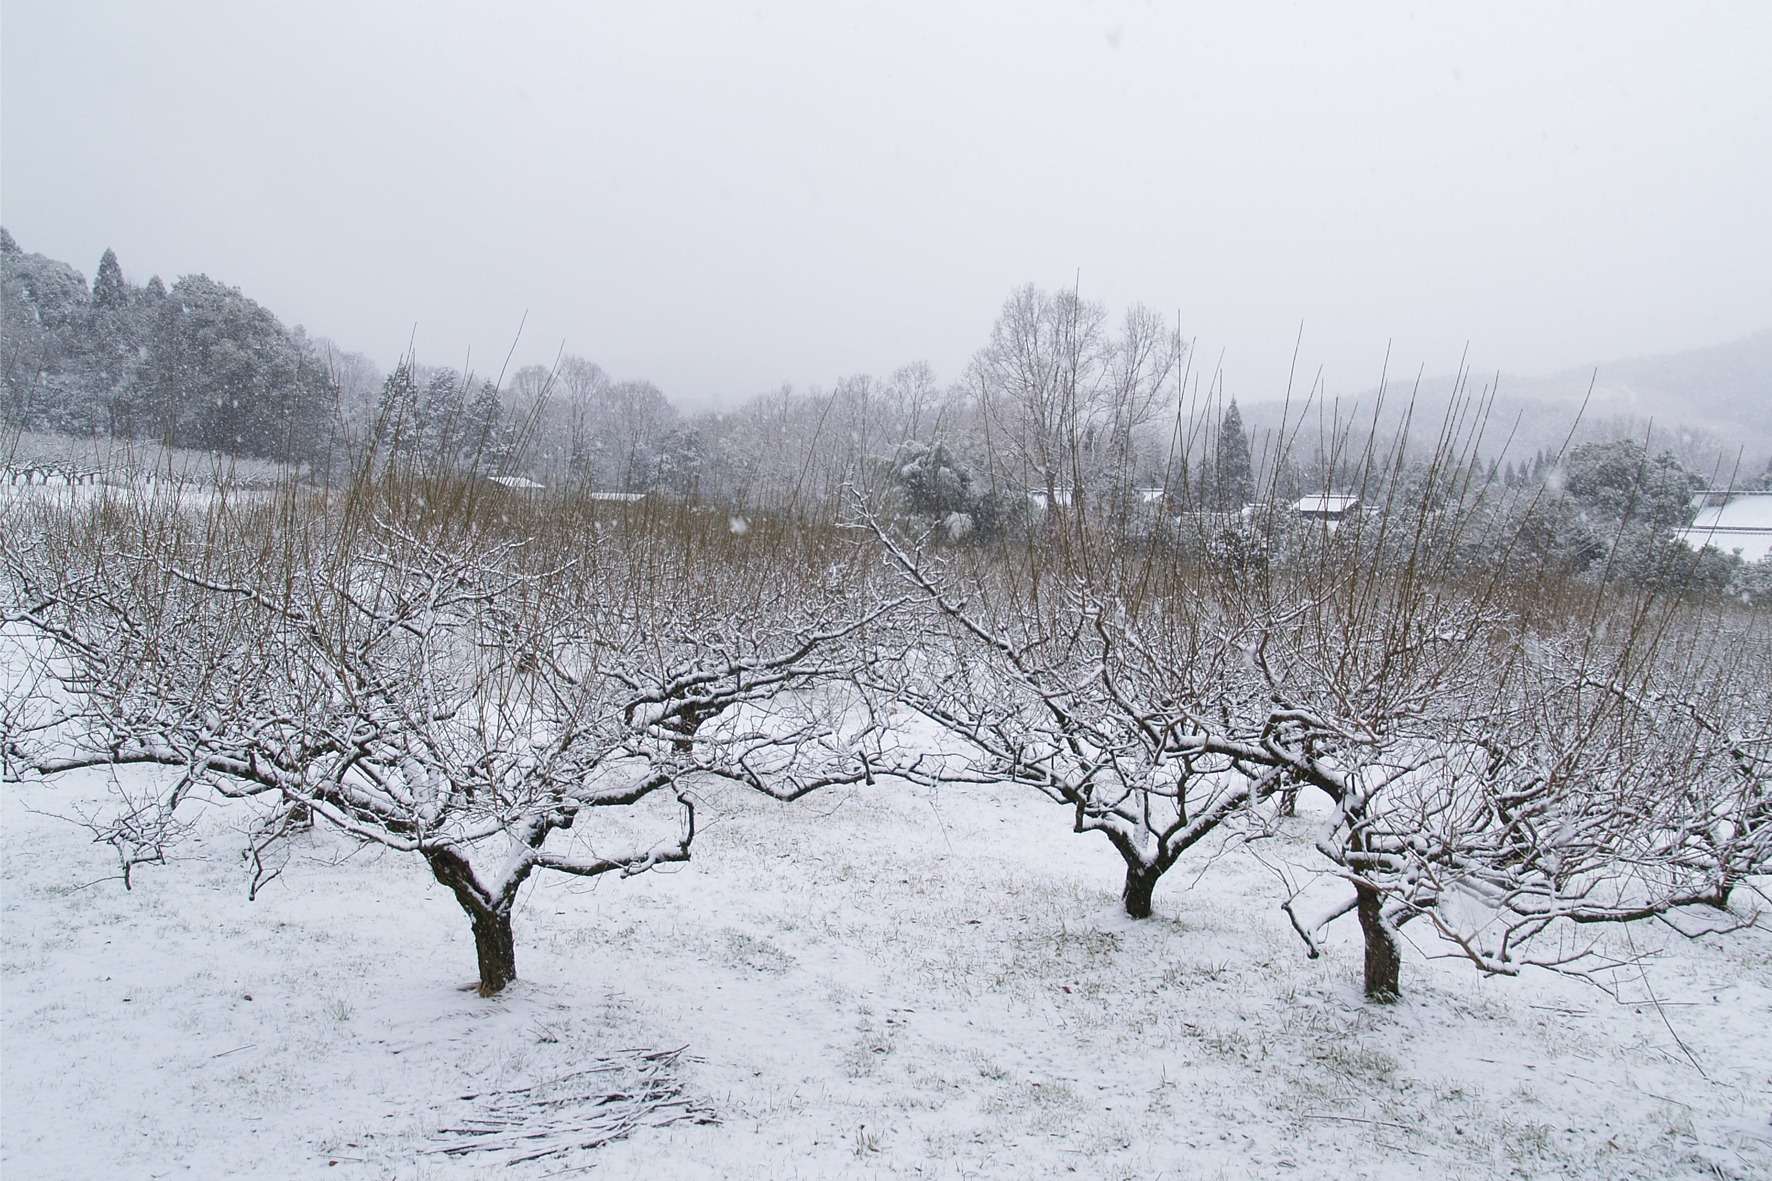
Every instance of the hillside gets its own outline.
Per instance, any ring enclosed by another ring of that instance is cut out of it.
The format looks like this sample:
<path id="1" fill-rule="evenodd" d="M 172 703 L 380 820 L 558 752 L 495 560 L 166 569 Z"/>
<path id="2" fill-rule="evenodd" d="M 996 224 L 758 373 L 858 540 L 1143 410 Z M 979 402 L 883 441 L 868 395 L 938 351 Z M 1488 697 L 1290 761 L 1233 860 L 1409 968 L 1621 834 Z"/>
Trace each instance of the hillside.
<path id="1" fill-rule="evenodd" d="M 1530 455 L 1541 448 L 1560 449 L 1572 433 L 1575 439 L 1653 436 L 1652 448 L 1672 448 L 1688 466 L 1726 481 L 1740 451 L 1741 472 L 1758 472 L 1772 456 L 1772 328 L 1741 339 L 1678 353 L 1614 360 L 1546 375 L 1519 377 L 1501 372 L 1481 452 L 1510 459 Z M 1411 434 L 1418 447 L 1430 444 L 1460 383 L 1452 376 L 1438 376 L 1421 382 Z M 1388 438 L 1396 431 L 1408 402 L 1412 380 L 1392 376 L 1381 415 L 1380 433 Z M 1377 388 L 1341 400 L 1342 417 L 1360 436 L 1370 429 Z M 1253 438 L 1279 424 L 1283 404 L 1272 400 L 1243 407 Z M 1307 455 L 1314 449 L 1318 415 L 1333 413 L 1313 404 L 1297 450 Z M 1493 372 L 1476 371 L 1461 392 L 1481 394 L 1498 380 Z"/>

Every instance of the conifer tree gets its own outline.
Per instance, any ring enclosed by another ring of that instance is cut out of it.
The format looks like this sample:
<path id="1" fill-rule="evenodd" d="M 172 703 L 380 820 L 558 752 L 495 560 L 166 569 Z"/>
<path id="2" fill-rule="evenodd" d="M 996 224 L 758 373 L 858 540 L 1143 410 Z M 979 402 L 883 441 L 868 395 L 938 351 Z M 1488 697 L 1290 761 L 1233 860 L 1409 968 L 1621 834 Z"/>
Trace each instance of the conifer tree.
<path id="1" fill-rule="evenodd" d="M 130 294 L 114 250 L 107 248 L 101 257 L 94 280 L 92 292 L 92 302 L 95 309 L 106 310 L 121 308 L 128 303 Z"/>
<path id="2" fill-rule="evenodd" d="M 421 431 L 419 394 L 410 361 L 403 359 L 385 381 L 376 410 L 376 435 L 379 449 L 385 454 L 401 458 L 409 458 L 418 452 Z"/>
<path id="3" fill-rule="evenodd" d="M 93 393 L 103 407 L 106 427 L 111 434 L 132 433 L 133 410 L 130 386 L 146 342 L 145 310 L 124 278 L 114 251 L 107 247 L 102 256 L 94 279 L 89 343 Z"/>
<path id="4" fill-rule="evenodd" d="M 1216 507 L 1222 510 L 1240 510 L 1253 499 L 1253 475 L 1249 444 L 1237 404 L 1233 400 L 1223 416 L 1218 440 L 1215 497 Z"/>
<path id="5" fill-rule="evenodd" d="M 450 470 L 456 466 L 463 437 L 469 432 L 464 428 L 466 392 L 463 376 L 446 369 L 434 374 L 426 386 L 420 417 L 421 433 L 421 450 L 428 464 L 438 471 Z"/>
<path id="6" fill-rule="evenodd" d="M 510 457 L 513 442 L 497 389 L 491 381 L 484 381 L 467 409 L 467 421 L 470 433 L 467 440 L 466 457 L 469 467 L 476 473 L 491 475 L 503 474 L 504 468 Z"/>

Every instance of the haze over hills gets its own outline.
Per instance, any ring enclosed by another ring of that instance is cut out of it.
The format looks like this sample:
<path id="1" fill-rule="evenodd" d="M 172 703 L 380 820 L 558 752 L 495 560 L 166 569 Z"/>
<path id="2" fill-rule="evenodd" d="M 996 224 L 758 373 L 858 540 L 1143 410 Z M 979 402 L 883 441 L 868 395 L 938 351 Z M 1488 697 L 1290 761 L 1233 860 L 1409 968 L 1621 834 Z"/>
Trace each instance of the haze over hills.
<path id="1" fill-rule="evenodd" d="M 1725 484 L 1738 463 L 1743 476 L 1764 470 L 1772 456 L 1772 327 L 1740 339 L 1674 353 L 1615 360 L 1545 375 L 1523 377 L 1482 372 L 1422 379 L 1417 390 L 1413 377 L 1391 375 L 1379 415 L 1379 435 L 1392 439 L 1415 393 L 1410 437 L 1415 448 L 1429 447 L 1455 397 L 1478 401 L 1493 388 L 1493 404 L 1482 434 L 1481 454 L 1507 460 L 1530 456 L 1543 447 L 1556 452 L 1568 441 L 1625 437 L 1647 438 L 1652 450 L 1672 449 L 1688 467 Z M 1309 403 L 1300 424 L 1302 396 L 1294 399 L 1288 431 L 1298 431 L 1294 453 L 1311 455 L 1336 418 L 1351 435 L 1363 439 L 1371 429 L 1378 392 L 1376 386 L 1352 398 Z M 1258 437 L 1282 421 L 1283 402 L 1267 401 L 1243 406 L 1244 417 Z"/>
<path id="2" fill-rule="evenodd" d="M 335 349 L 283 324 L 242 292 L 199 275 L 134 287 L 108 251 L 91 283 L 73 265 L 22 249 L 1 227 L 0 416 L 19 426 L 80 434 L 157 434 L 183 445 L 265 456 L 300 442 L 326 448 L 344 439 L 364 440 L 388 391 L 372 360 Z M 1300 382 L 1290 405 L 1272 399 L 1240 407 L 1258 465 L 1274 450 L 1274 428 L 1285 421 L 1290 456 L 1308 466 L 1318 452 L 1361 452 L 1375 425 L 1381 453 L 1389 448 L 1407 414 L 1412 451 L 1430 451 L 1452 407 L 1458 408 L 1461 438 L 1468 439 L 1480 407 L 1487 409 L 1477 450 L 1483 459 L 1517 465 L 1575 442 L 1629 438 L 1646 440 L 1652 452 L 1672 450 L 1686 468 L 1717 485 L 1759 477 L 1772 457 L 1772 328 L 1733 341 L 1662 355 L 1634 357 L 1527 378 L 1481 369 L 1420 380 L 1393 368 L 1384 387 L 1338 398 L 1308 397 Z M 566 402 L 582 401 L 603 386 L 650 407 L 651 420 L 624 403 L 595 432 L 560 406 L 549 439 L 577 432 L 585 456 L 592 437 L 645 439 L 645 443 L 604 449 L 627 456 L 621 470 L 654 470 L 666 435 L 712 455 L 734 428 L 736 406 L 692 415 L 647 381 L 614 382 L 595 364 L 568 357 L 568 368 L 584 379 Z M 854 375 L 800 394 L 795 412 L 811 447 L 839 395 L 855 401 L 856 438 L 949 434 L 949 445 L 989 443 L 962 423 L 977 397 L 975 373 L 936 374 L 915 368 L 922 401 L 943 398 L 959 412 L 944 425 L 865 426 L 868 387 Z M 505 390 L 477 391 L 479 421 L 503 439 L 553 385 L 547 368 L 516 371 Z M 1145 455 L 1161 466 L 1168 417 L 1158 413 L 1146 432 Z M 233 342 L 222 358 L 253 358 L 244 368 L 226 366 L 198 347 L 212 336 Z M 1218 423 L 1218 411 L 1189 397 L 1183 416 L 1202 428 Z M 540 446 L 535 475 L 565 460 L 565 452 Z M 1189 451 L 1210 447 L 1215 429 L 1190 430 Z M 1154 407 L 1174 390 L 1173 378 L 1165 376 L 1149 392 Z M 784 454 L 780 438 L 760 447 L 757 462 Z M 1098 397 L 1106 377 L 1099 374 L 1078 380 Z M 831 458 L 834 472 L 854 458 Z"/>

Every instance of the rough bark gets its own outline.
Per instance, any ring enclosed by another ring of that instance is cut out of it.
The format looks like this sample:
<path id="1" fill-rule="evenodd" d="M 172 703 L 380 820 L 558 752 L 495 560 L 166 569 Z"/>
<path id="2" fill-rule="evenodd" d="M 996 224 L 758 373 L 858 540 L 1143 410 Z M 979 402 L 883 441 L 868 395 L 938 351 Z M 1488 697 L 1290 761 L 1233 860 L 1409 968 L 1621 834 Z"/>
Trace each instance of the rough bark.
<path id="1" fill-rule="evenodd" d="M 1124 908 L 1129 917 L 1136 919 L 1149 918 L 1152 913 L 1152 897 L 1162 871 L 1148 867 L 1129 864 L 1122 893 Z"/>
<path id="2" fill-rule="evenodd" d="M 1367 1000 L 1379 1003 L 1395 1002 L 1400 996 L 1400 949 L 1394 927 L 1383 915 L 1383 898 L 1379 891 L 1366 886 L 1357 886 L 1357 912 L 1364 939 L 1364 989 Z"/>
<path id="3" fill-rule="evenodd" d="M 450 849 L 427 852 L 427 859 L 437 880 L 450 889 L 469 918 L 473 933 L 479 974 L 477 990 L 481 996 L 489 997 L 501 991 L 517 978 L 510 905 L 487 897 L 477 882 L 467 861 Z"/>
<path id="4" fill-rule="evenodd" d="M 516 979 L 513 933 L 509 911 L 487 911 L 478 914 L 470 913 L 479 973 L 478 993 L 482 996 L 493 996 Z"/>

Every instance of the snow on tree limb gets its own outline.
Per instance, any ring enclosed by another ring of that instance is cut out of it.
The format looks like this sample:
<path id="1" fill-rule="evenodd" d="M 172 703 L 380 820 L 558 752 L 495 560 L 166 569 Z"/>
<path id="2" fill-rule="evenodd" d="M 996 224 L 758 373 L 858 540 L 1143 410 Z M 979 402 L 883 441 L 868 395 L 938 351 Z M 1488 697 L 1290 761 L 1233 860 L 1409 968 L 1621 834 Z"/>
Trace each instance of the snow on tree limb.
<path id="1" fill-rule="evenodd" d="M 6 774 L 50 775 L 94 765 L 151 764 L 182 770 L 173 787 L 100 823 L 126 869 L 156 856 L 179 834 L 179 808 L 196 791 L 255 803 L 261 815 L 247 837 L 255 890 L 276 873 L 275 848 L 315 820 L 359 840 L 423 857 L 474 923 L 484 991 L 496 991 L 514 972 L 508 921 L 519 887 L 536 871 L 629 877 L 688 859 L 696 831 L 696 793 L 711 782 L 736 783 L 783 799 L 873 776 L 865 754 L 873 737 L 815 695 L 868 658 L 859 637 L 893 607 L 837 567 L 812 573 L 780 555 L 757 555 L 754 596 L 724 595 L 662 537 L 625 551 L 588 537 L 589 551 L 565 561 L 479 534 L 429 536 L 386 520 L 351 535 L 323 517 L 262 533 L 224 516 L 197 530 L 172 527 L 152 545 L 116 544 L 99 523 L 77 521 L 32 549 L 10 538 L 0 545 L 7 580 L 18 587 L 7 618 L 54 654 L 39 665 L 71 707 L 52 728 L 7 724 Z M 681 820 L 674 835 L 606 849 L 588 819 L 598 811 L 639 805 L 670 797 Z"/>

